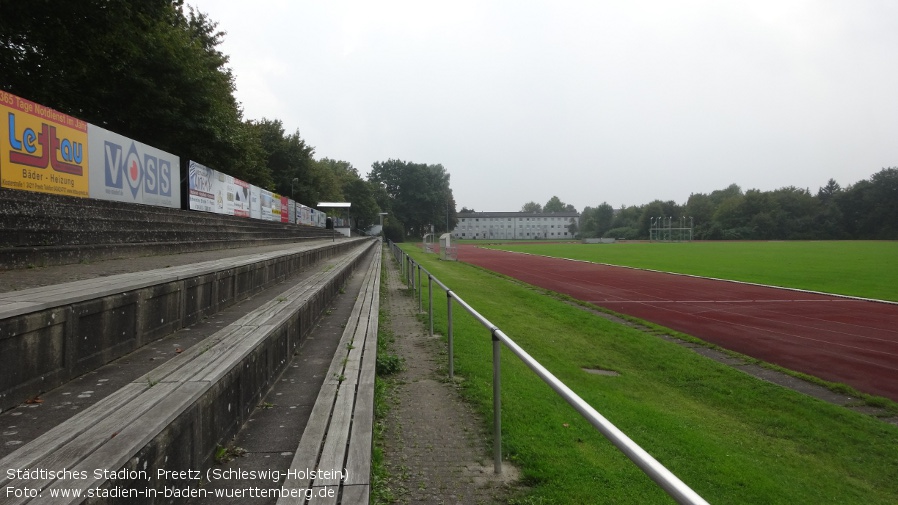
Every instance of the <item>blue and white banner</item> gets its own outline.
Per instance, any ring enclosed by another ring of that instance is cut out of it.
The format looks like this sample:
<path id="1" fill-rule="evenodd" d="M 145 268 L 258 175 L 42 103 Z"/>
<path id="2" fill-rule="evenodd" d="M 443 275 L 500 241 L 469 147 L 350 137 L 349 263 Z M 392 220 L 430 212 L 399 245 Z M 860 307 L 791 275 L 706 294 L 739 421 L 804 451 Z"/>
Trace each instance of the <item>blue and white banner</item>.
<path id="1" fill-rule="evenodd" d="M 175 208 L 180 208 L 180 164 L 179 157 L 144 144 L 94 125 L 88 123 L 89 196 L 92 198 Z"/>

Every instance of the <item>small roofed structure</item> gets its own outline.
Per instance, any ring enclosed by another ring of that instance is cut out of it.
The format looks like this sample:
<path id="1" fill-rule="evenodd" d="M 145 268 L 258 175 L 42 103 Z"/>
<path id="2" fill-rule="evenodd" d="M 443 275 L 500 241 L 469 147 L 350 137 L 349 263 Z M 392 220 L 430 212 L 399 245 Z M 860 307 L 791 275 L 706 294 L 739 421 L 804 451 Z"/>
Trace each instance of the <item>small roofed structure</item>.
<path id="1" fill-rule="evenodd" d="M 347 217 L 346 219 L 337 218 L 335 214 L 332 220 L 333 224 L 333 229 L 348 237 L 351 237 L 351 218 Z M 346 209 L 351 208 L 351 202 L 319 202 L 317 206 L 319 208 Z"/>

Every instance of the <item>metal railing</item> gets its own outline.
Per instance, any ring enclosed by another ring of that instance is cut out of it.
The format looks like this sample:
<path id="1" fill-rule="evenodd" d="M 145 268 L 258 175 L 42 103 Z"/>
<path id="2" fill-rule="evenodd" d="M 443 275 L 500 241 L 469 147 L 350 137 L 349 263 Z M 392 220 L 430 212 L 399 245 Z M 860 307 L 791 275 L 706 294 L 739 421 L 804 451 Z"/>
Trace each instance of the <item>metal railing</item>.
<path id="1" fill-rule="evenodd" d="M 391 241 L 387 243 L 400 267 L 400 273 L 408 288 L 414 290 L 417 294 L 419 312 L 423 312 L 422 278 L 425 274 L 428 282 L 429 302 L 429 333 L 433 337 L 433 283 L 446 292 L 447 304 L 448 371 L 450 379 L 454 377 L 453 321 L 453 299 L 489 331 L 492 339 L 493 367 L 493 446 L 494 470 L 497 475 L 502 473 L 501 434 L 501 347 L 503 343 L 547 384 L 678 503 L 698 505 L 709 503 L 695 492 L 552 374 L 503 332 Z"/>

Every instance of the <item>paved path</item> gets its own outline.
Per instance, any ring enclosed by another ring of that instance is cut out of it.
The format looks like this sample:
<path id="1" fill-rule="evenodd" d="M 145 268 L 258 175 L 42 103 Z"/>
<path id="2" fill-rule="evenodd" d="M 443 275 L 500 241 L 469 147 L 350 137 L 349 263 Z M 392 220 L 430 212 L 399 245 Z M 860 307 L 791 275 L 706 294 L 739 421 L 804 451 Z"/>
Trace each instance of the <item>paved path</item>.
<path id="1" fill-rule="evenodd" d="M 385 253 L 384 262 L 388 270 L 388 295 L 386 303 L 390 320 L 387 324 L 395 338 L 392 351 L 404 359 L 404 369 L 390 380 L 390 412 L 385 420 L 384 459 L 391 478 L 387 484 L 399 504 L 427 504 L 464 505 L 505 503 L 516 488 L 503 482 L 513 480 L 517 473 L 511 465 L 505 464 L 503 477 L 494 476 L 489 442 L 483 432 L 484 423 L 460 397 L 454 385 L 448 382 L 445 347 L 440 337 L 431 337 L 416 316 L 416 303 L 400 279 L 396 264 L 391 255 Z"/>

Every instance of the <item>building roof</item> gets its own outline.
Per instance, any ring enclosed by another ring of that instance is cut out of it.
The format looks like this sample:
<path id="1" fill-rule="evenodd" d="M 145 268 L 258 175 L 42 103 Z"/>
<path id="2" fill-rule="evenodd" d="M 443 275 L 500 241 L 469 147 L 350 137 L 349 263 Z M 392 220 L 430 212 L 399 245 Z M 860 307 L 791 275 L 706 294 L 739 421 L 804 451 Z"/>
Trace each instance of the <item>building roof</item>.
<path id="1" fill-rule="evenodd" d="M 580 214 L 576 212 L 558 212 L 542 213 L 520 212 L 467 212 L 463 213 L 458 213 L 457 216 L 459 219 L 464 218 L 532 218 L 547 217 L 570 218 L 579 218 Z"/>

